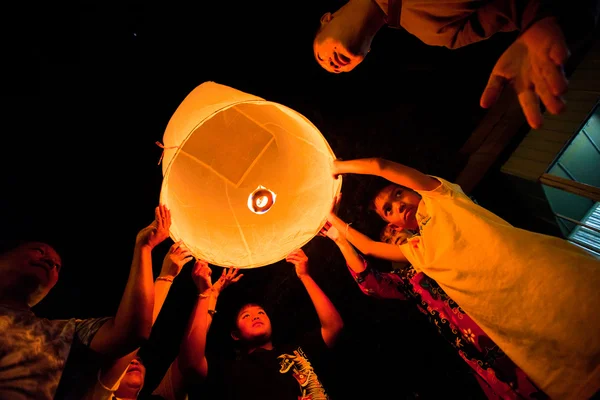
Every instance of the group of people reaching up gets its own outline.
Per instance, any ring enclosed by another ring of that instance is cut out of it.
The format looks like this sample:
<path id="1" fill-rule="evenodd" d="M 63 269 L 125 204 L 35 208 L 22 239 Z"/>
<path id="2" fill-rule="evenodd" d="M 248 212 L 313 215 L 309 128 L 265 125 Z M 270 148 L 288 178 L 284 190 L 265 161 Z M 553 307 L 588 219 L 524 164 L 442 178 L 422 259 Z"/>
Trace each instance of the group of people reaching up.
<path id="1" fill-rule="evenodd" d="M 115 317 L 88 319 L 50 320 L 38 317 L 30 310 L 57 284 L 62 263 L 60 256 L 52 246 L 42 242 L 29 241 L 6 243 L 0 255 L 0 399 L 81 399 L 92 400 L 137 399 L 144 384 L 146 368 L 138 353 L 140 346 L 147 340 L 172 284 L 192 255 L 182 242 L 174 243 L 165 257 L 159 276 L 154 280 L 152 270 L 152 250 L 169 236 L 170 212 L 163 204 L 156 208 L 154 221 L 137 234 L 129 278 Z M 328 395 L 313 366 L 314 360 L 334 345 L 343 327 L 342 318 L 329 299 L 309 274 L 307 257 L 301 249 L 288 254 L 286 261 L 294 265 L 297 277 L 301 281 L 313 304 L 321 325 L 317 331 L 301 336 L 293 343 L 273 346 L 271 322 L 262 305 L 251 303 L 239 308 L 231 334 L 240 345 L 243 357 L 237 360 L 207 360 L 205 353 L 207 333 L 215 313 L 216 302 L 223 290 L 244 276 L 236 268 L 227 269 L 213 284 L 210 266 L 203 260 L 196 260 L 191 273 L 198 294 L 179 352 L 152 397 L 167 399 L 185 399 L 189 386 L 202 380 L 219 385 L 223 398 L 266 399 L 306 398 L 327 399 Z"/>
<path id="2" fill-rule="evenodd" d="M 390 181 L 373 199 L 371 206 L 395 236 L 378 242 L 360 233 L 332 212 L 321 234 L 336 242 L 354 278 L 365 294 L 378 297 L 404 299 L 417 294 L 429 313 L 436 314 L 455 332 L 455 345 L 492 394 L 501 398 L 589 398 L 600 390 L 600 320 L 596 308 L 600 301 L 600 259 L 565 240 L 518 229 L 472 201 L 456 185 L 391 161 L 376 158 L 334 162 L 332 174 L 372 174 Z M 10 399 L 137 399 L 144 382 L 145 368 L 137 350 L 148 338 L 173 281 L 193 256 L 183 243 L 173 243 L 165 258 L 158 278 L 152 276 L 152 250 L 169 236 L 170 212 L 164 205 L 157 206 L 154 221 L 137 234 L 129 278 L 114 318 L 51 320 L 36 317 L 30 309 L 57 283 L 62 262 L 58 253 L 48 244 L 36 242 L 15 243 L 3 249 L 0 258 L 0 397 Z M 286 344 L 273 345 L 271 322 L 262 304 L 249 303 L 239 308 L 230 335 L 239 345 L 240 357 L 232 359 L 206 357 L 207 335 L 216 312 L 216 303 L 223 290 L 243 277 L 238 269 L 225 269 L 216 281 L 207 262 L 196 259 L 191 274 L 198 293 L 178 354 L 153 394 L 156 398 L 184 399 L 191 385 L 200 382 L 220 388 L 223 398 L 238 399 L 330 398 L 314 362 L 335 345 L 344 325 L 339 312 L 309 273 L 307 256 L 299 249 L 287 257 L 310 298 L 320 322 L 320 328 Z M 403 272 L 384 274 L 371 269 L 362 255 L 404 264 Z M 503 363 L 493 364 L 481 359 L 484 350 L 507 356 Z"/>

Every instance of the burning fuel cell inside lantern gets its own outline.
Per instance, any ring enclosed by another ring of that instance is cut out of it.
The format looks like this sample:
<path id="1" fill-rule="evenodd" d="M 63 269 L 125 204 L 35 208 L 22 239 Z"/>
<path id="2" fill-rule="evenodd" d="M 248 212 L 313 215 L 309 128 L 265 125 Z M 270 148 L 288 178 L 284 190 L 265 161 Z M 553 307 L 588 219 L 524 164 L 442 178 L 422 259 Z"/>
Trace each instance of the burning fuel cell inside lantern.
<path id="1" fill-rule="evenodd" d="M 263 214 L 267 212 L 274 204 L 276 199 L 276 194 L 272 191 L 268 189 L 263 186 L 259 186 L 248 196 L 248 208 L 253 212 L 257 214 Z"/>

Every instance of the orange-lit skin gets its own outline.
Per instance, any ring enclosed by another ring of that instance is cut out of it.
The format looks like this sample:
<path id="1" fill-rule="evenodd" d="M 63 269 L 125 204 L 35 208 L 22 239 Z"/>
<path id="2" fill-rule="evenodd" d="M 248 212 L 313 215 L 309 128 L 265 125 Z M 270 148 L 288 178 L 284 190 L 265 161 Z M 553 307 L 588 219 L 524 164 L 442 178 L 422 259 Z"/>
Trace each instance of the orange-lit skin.
<path id="1" fill-rule="evenodd" d="M 236 324 L 237 329 L 231 334 L 234 339 L 247 343 L 251 343 L 255 345 L 249 350 L 252 351 L 256 348 L 260 347 L 269 350 L 273 348 L 271 340 L 272 330 L 270 319 L 262 307 L 254 304 L 247 304 L 238 313 Z"/>
<path id="2" fill-rule="evenodd" d="M 360 55 L 355 55 L 346 49 L 342 43 L 331 38 L 327 38 L 322 42 L 313 44 L 314 56 L 320 66 L 329 72 L 336 73 L 349 72 L 355 68 L 359 64 L 363 61 L 364 56 Z"/>
<path id="3" fill-rule="evenodd" d="M 419 195 L 413 191 L 395 184 L 390 184 L 379 192 L 374 200 L 375 210 L 382 219 L 396 228 L 414 230 L 418 228 L 416 217 L 416 212 L 421 199 Z"/>
<path id="4" fill-rule="evenodd" d="M 191 251 L 187 248 L 183 242 L 179 241 L 174 243 L 170 248 L 164 258 L 160 273 L 154 284 L 155 291 L 152 324 L 155 322 L 172 285 L 172 281 L 178 276 L 185 264 L 193 259 Z M 137 350 L 129 354 L 116 360 L 107 368 L 101 370 L 100 382 L 106 387 L 113 387 L 121 377 L 123 371 L 127 368 L 128 372 L 121 382 L 121 383 L 127 378 L 128 382 L 124 388 L 122 383 L 119 389 L 119 397 L 126 398 L 125 393 L 132 395 L 138 393 L 144 383 L 145 369 L 141 359 L 137 355 Z"/>
<path id="5" fill-rule="evenodd" d="M 546 17 L 529 26 L 502 55 L 496 63 L 480 99 L 481 107 L 488 108 L 495 104 L 505 86 L 509 84 L 513 86 L 529 126 L 536 129 L 541 127 L 543 120 L 540 108 L 540 100 L 551 114 L 560 114 L 565 108 L 565 101 L 561 96 L 568 90 L 568 83 L 563 68 L 570 55 L 566 40 L 561 28 L 554 17 Z M 350 72 L 362 62 L 369 51 L 373 39 L 381 27 L 385 25 L 385 16 L 374 0 L 350 0 L 334 13 L 325 13 L 321 19 L 321 26 L 313 41 L 314 57 L 322 68 L 332 73 Z M 412 21 L 413 28 L 417 28 L 414 34 L 419 37 L 418 27 L 422 24 L 423 36 L 435 34 L 429 28 L 428 16 L 421 21 Z M 460 35 L 460 29 L 471 23 L 470 17 L 456 22 Z M 465 36 L 463 46 L 478 41 Z M 453 48 L 451 43 L 439 43 L 447 47 Z"/>
<path id="6" fill-rule="evenodd" d="M 118 389 L 114 392 L 116 397 L 126 399 L 136 399 L 144 384 L 145 379 L 146 369 L 140 358 L 136 356 L 130 363 L 128 368 L 120 383 Z"/>
<path id="7" fill-rule="evenodd" d="M 2 277 L 2 283 L 0 283 L 0 299 L 5 304 L 11 303 L 22 308 L 27 308 L 36 304 L 47 295 L 50 290 L 54 287 L 58 280 L 62 262 L 60 256 L 50 245 L 39 242 L 28 242 L 20 245 L 0 256 L 0 273 Z"/>
<path id="8" fill-rule="evenodd" d="M 332 163 L 332 175 L 336 177 L 346 173 L 373 175 L 379 176 L 391 182 L 377 197 L 375 205 L 379 214 L 389 223 L 403 229 L 417 229 L 415 213 L 420 201 L 420 197 L 410 189 L 425 191 L 433 190 L 441 184 L 438 180 L 412 168 L 393 162 L 377 158 L 369 158 L 344 161 L 337 160 Z M 349 226 L 334 213 L 335 205 L 328 217 L 329 222 L 351 243 L 359 249 L 363 254 L 392 261 L 403 262 L 408 261 L 399 246 L 374 240 Z M 410 188 L 399 191 L 397 187 Z"/>
<path id="9" fill-rule="evenodd" d="M 173 387 L 174 393 L 183 393 L 186 385 L 182 371 L 188 371 L 192 372 L 201 379 L 207 378 L 208 370 L 208 364 L 205 356 L 207 332 L 212 322 L 212 315 L 208 313 L 208 309 L 215 309 L 217 300 L 222 290 L 230 284 L 238 281 L 242 275 L 237 275 L 238 270 L 234 268 L 224 270 L 218 281 L 214 285 L 210 282 L 212 272 L 206 261 L 198 260 L 192 271 L 192 278 L 200 294 L 191 315 L 188 327 L 184 335 L 179 354 L 171 366 Z M 298 249 L 287 256 L 286 261 L 294 265 L 296 274 L 304 286 L 314 306 L 321 325 L 321 334 L 326 345 L 331 348 L 335 343 L 343 327 L 343 322 L 337 310 L 326 295 L 311 277 L 308 270 L 308 258 L 302 250 Z M 246 352 L 251 352 L 258 348 L 273 349 L 273 345 L 271 341 L 272 330 L 271 321 L 262 307 L 255 304 L 247 304 L 238 311 L 236 322 L 236 328 L 231 334 L 232 338 L 242 344 Z"/>

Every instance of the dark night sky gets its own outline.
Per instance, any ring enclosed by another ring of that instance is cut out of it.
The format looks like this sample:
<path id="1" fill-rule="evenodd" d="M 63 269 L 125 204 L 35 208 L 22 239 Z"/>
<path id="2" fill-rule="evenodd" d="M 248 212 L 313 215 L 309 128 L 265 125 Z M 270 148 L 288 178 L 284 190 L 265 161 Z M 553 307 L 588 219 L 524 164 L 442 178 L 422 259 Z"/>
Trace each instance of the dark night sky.
<path id="1" fill-rule="evenodd" d="M 351 74 L 335 75 L 324 72 L 313 59 L 311 43 L 320 15 L 343 4 L 335 1 L 296 2 L 292 10 L 284 11 L 285 2 L 269 1 L 254 2 L 135 2 L 115 4 L 44 5 L 21 23 L 13 22 L 8 56 L 10 73 L 3 76 L 1 204 L 5 238 L 38 231 L 60 248 L 65 263 L 60 283 L 36 311 L 48 317 L 81 317 L 110 315 L 115 311 L 127 277 L 136 233 L 150 222 L 159 196 L 162 174 L 157 164 L 161 151 L 157 145 L 172 113 L 190 90 L 209 79 L 290 107 L 308 117 L 322 132 L 339 158 L 382 156 L 453 180 L 460 163 L 455 153 L 484 114 L 477 102 L 495 60 L 512 36 L 503 34 L 485 42 L 455 51 L 427 46 L 404 31 L 387 29 L 380 32 L 365 63 Z M 391 362 L 411 371 L 399 390 L 426 383 L 425 371 L 451 381 L 460 364 L 415 309 L 393 301 L 376 301 L 361 294 L 347 272 L 338 250 L 325 238 L 316 238 L 306 246 L 316 279 L 339 307 L 355 340 L 370 343 L 364 351 L 352 353 L 352 369 L 343 371 L 347 378 L 362 372 L 361 363 L 369 362 L 370 376 L 390 377 L 397 375 L 381 366 Z M 282 263 L 248 272 L 237 287 L 227 289 L 232 298 L 248 293 L 272 303 L 283 331 L 316 323 L 314 313 L 289 264 Z M 167 343 L 152 357 L 148 384 L 169 362 L 189 313 L 192 291 L 188 265 L 179 277 L 155 327 L 153 343 Z M 359 224 L 364 201 L 360 195 L 361 180 L 349 178 L 343 189 L 342 216 Z M 155 250 L 155 273 L 171 241 Z M 373 399 L 383 389 L 364 389 Z M 14 15 L 32 12 L 23 5 Z M 430 364 L 433 357 L 441 357 L 433 368 Z"/>

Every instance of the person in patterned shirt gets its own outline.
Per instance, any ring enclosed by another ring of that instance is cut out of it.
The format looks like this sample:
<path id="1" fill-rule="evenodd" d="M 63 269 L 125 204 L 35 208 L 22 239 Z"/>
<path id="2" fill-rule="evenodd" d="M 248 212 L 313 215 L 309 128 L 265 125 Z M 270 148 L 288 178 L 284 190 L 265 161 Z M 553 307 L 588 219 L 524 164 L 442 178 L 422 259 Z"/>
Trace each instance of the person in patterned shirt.
<path id="1" fill-rule="evenodd" d="M 123 356 L 134 350 L 144 341 L 148 339 L 151 328 L 154 292 L 152 270 L 152 250 L 169 236 L 170 211 L 162 205 L 155 209 L 155 220 L 137 234 L 129 279 L 115 317 L 84 319 L 50 320 L 36 316 L 30 309 L 45 297 L 58 281 L 62 263 L 60 256 L 54 248 L 47 243 L 31 241 L 3 243 L 3 248 L 0 252 L 0 398 L 15 400 L 81 399 L 86 391 L 94 385 L 100 365 L 108 359 Z"/>

